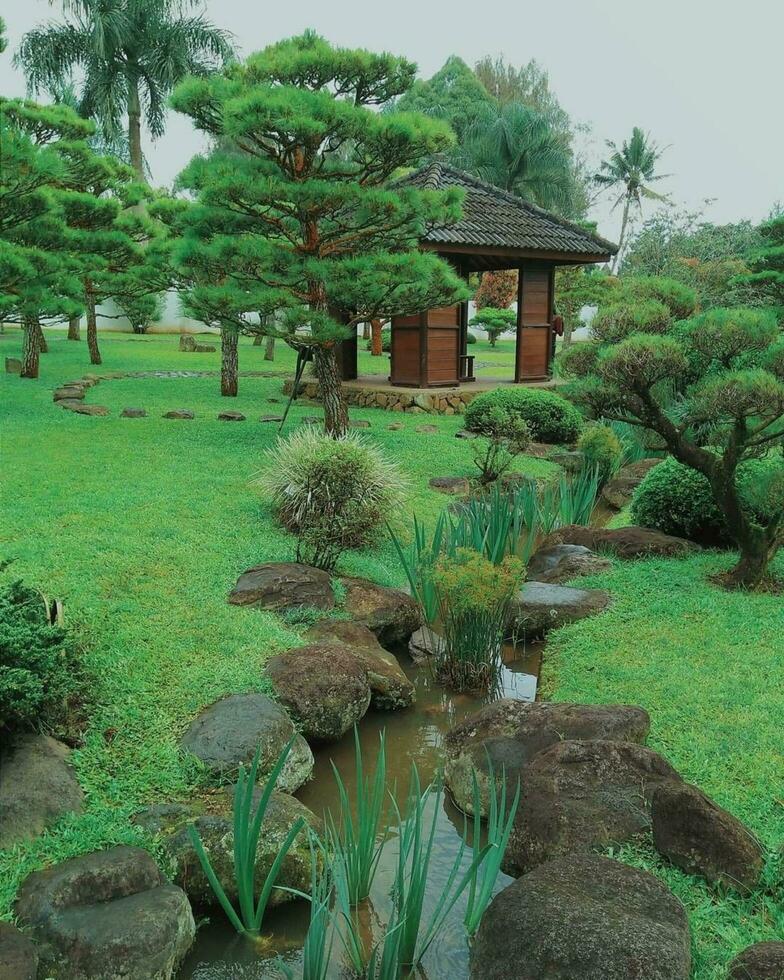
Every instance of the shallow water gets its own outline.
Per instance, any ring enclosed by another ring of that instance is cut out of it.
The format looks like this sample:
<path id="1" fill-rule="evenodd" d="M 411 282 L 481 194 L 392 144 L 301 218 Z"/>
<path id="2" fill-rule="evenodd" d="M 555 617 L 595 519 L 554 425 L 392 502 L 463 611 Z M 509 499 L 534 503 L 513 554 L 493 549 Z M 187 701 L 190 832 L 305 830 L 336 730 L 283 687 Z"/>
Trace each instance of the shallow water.
<path id="1" fill-rule="evenodd" d="M 487 701 L 488 697 L 450 692 L 433 680 L 426 667 L 417 668 L 403 653 L 399 660 L 418 690 L 416 704 L 398 712 L 369 711 L 358 727 L 366 769 L 372 770 L 382 729 L 386 731 L 388 784 L 402 809 L 408 787 L 411 762 L 416 762 L 423 786 L 437 773 L 442 763 L 444 733 Z M 285 976 L 276 962 L 279 955 L 296 976 L 301 976 L 301 947 L 309 921 L 309 904 L 297 900 L 269 913 L 264 922 L 265 945 L 262 949 L 237 936 L 219 909 L 214 911 L 211 921 L 200 928 L 194 945 L 178 976 L 182 980 L 263 980 Z M 464 817 L 447 794 L 428 800 L 427 823 L 435 814 L 436 826 L 423 923 L 428 921 L 460 850 L 464 828 Z M 335 763 L 353 801 L 356 790 L 353 737 L 351 732 L 340 741 L 315 750 L 315 777 L 295 795 L 320 817 L 327 809 L 339 813 L 338 795 L 331 767 Z M 462 924 L 466 904 L 460 899 L 416 975 L 420 980 L 461 980 L 468 976 L 468 948 Z M 534 700 L 543 644 L 530 644 L 525 647 L 507 648 L 497 696 Z M 363 911 L 369 941 L 379 941 L 389 914 L 389 897 L 397 856 L 395 837 L 386 844 L 370 899 Z M 343 975 L 340 952 L 336 941 L 329 975 L 337 980 Z M 495 889 L 502 888 L 512 880 L 500 873 Z M 471 859 L 468 851 L 463 855 L 462 866 L 467 869 Z M 465 839 L 471 847 L 470 825 Z"/>

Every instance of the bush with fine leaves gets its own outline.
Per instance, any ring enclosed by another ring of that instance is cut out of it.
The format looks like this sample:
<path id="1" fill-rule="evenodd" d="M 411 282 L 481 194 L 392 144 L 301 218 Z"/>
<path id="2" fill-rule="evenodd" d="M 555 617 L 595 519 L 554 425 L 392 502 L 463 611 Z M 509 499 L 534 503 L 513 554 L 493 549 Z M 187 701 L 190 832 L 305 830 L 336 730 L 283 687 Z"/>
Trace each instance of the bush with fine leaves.
<path id="1" fill-rule="evenodd" d="M 654 300 L 664 305 L 675 320 L 681 320 L 691 316 L 697 308 L 697 296 L 695 290 L 680 281 L 671 278 L 658 276 L 640 276 L 622 280 L 621 289 L 622 293 L 637 300 Z"/>
<path id="2" fill-rule="evenodd" d="M 590 326 L 592 337 L 603 343 L 618 343 L 634 333 L 663 334 L 669 331 L 673 322 L 673 318 L 668 308 L 660 301 L 653 299 L 630 300 L 622 299 L 602 307 L 595 315 Z"/>
<path id="3" fill-rule="evenodd" d="M 41 593 L 19 581 L 0 585 L 0 741 L 19 731 L 41 728 L 63 731 L 79 688 L 80 670 L 76 654 L 62 628 L 50 625 Z"/>
<path id="4" fill-rule="evenodd" d="M 329 570 L 334 568 L 344 550 L 367 547 L 375 542 L 386 522 L 394 521 L 404 500 L 406 481 L 400 469 L 369 441 L 354 433 L 335 439 L 307 425 L 267 452 L 265 466 L 257 481 L 271 493 L 276 513 L 284 527 L 297 536 L 297 560 Z"/>
<path id="5" fill-rule="evenodd" d="M 600 424 L 594 424 L 585 429 L 578 440 L 577 447 L 584 457 L 586 468 L 590 470 L 596 470 L 601 484 L 605 483 L 613 476 L 620 466 L 624 450 L 619 437 L 611 427 Z"/>
<path id="6" fill-rule="evenodd" d="M 465 412 L 465 425 L 468 430 L 482 434 L 491 431 L 496 427 L 499 412 L 525 422 L 532 440 L 548 443 L 570 443 L 576 439 L 583 425 L 583 417 L 576 407 L 564 398 L 549 391 L 517 387 L 499 388 L 481 394 L 471 401 Z"/>

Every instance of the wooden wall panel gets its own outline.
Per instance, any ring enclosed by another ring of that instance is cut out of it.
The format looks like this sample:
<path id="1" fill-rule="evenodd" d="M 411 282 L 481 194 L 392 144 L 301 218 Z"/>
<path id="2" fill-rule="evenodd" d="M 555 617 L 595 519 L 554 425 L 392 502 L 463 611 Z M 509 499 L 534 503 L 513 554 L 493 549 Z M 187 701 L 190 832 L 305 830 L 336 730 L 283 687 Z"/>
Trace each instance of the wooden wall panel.
<path id="1" fill-rule="evenodd" d="M 542 325 L 550 322 L 550 278 L 548 268 L 525 268 L 523 274 L 523 291 L 522 322 L 524 326 L 531 325 Z"/>
<path id="2" fill-rule="evenodd" d="M 430 326 L 428 330 L 428 384 L 436 384 L 457 383 L 459 372 L 459 358 L 460 336 L 459 324 L 452 327 L 436 327 Z"/>
<path id="3" fill-rule="evenodd" d="M 554 266 L 538 263 L 525 263 L 520 270 L 518 293 L 518 307 L 519 311 L 517 341 L 515 381 L 520 381 L 546 378 L 550 374 L 552 305 Z"/>
<path id="4" fill-rule="evenodd" d="M 391 379 L 392 383 L 418 386 L 421 382 L 420 377 L 420 338 L 419 317 L 414 318 L 418 321 L 416 326 L 401 325 L 400 321 L 411 318 L 392 318 L 391 371 Z"/>
<path id="5" fill-rule="evenodd" d="M 547 328 L 523 327 L 520 332 L 518 340 L 520 367 L 520 379 L 540 379 L 546 377 L 548 373 L 550 350 L 550 332 Z"/>
<path id="6" fill-rule="evenodd" d="M 460 319 L 460 304 L 441 308 L 431 309 L 428 314 L 428 326 L 455 326 L 459 325 Z"/>

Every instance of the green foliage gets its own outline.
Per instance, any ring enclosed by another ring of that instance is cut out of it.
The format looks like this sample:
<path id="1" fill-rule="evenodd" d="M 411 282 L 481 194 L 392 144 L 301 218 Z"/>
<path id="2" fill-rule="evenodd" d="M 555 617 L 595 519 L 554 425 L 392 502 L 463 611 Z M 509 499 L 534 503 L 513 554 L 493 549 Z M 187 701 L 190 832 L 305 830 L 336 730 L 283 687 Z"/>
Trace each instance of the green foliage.
<path id="1" fill-rule="evenodd" d="M 708 479 L 701 473 L 669 457 L 650 471 L 636 490 L 632 501 L 631 514 L 635 523 L 710 545 L 731 543 L 732 539 L 721 510 L 715 501 Z M 784 516 L 784 459 L 778 455 L 760 459 L 751 459 L 739 466 L 735 477 L 742 506 L 752 521 L 765 524 Z"/>
<path id="2" fill-rule="evenodd" d="M 374 444 L 352 432 L 336 440 L 321 433 L 310 425 L 297 431 L 268 452 L 257 482 L 269 492 L 278 517 L 283 525 L 297 536 L 297 559 L 320 568 L 333 569 L 341 555 L 347 549 L 365 547 L 377 540 L 385 523 L 396 519 L 405 492 L 405 481 L 401 471 Z"/>
<path id="3" fill-rule="evenodd" d="M 616 343 L 635 333 L 660 334 L 667 333 L 672 325 L 672 316 L 666 305 L 655 299 L 625 300 L 621 297 L 614 296 L 612 303 L 602 306 L 591 321 L 591 334 L 597 340 L 603 343 Z"/>
<path id="4" fill-rule="evenodd" d="M 727 370 L 755 363 L 758 355 L 767 352 L 781 335 L 774 314 L 768 310 L 741 307 L 731 308 L 720 308 L 716 307 L 678 326 L 676 336 L 681 338 L 688 350 L 696 378 L 721 368 Z"/>
<path id="5" fill-rule="evenodd" d="M 600 485 L 599 472 L 595 469 L 584 468 L 581 472 L 571 477 L 562 472 L 558 481 L 548 483 L 539 491 L 535 484 L 522 487 L 518 492 L 522 494 L 533 493 L 534 499 L 530 507 L 535 507 L 532 527 L 538 527 L 545 535 L 556 528 L 575 524 L 588 526 L 592 518 Z"/>
<path id="6" fill-rule="evenodd" d="M 446 121 L 460 139 L 485 106 L 491 102 L 490 95 L 463 60 L 455 55 L 451 55 L 440 69 L 428 80 L 419 79 L 413 82 L 409 90 L 398 99 L 394 106 L 397 111 L 416 112 Z"/>
<path id="7" fill-rule="evenodd" d="M 63 628 L 49 623 L 45 601 L 40 593 L 19 581 L 0 585 L 0 732 L 5 739 L 20 731 L 41 728 L 67 733 L 69 719 L 76 698 L 84 696 L 82 670 L 73 642 Z"/>
<path id="8" fill-rule="evenodd" d="M 469 346 L 477 343 L 477 337 L 472 331 L 467 331 L 466 338 L 466 342 Z"/>
<path id="9" fill-rule="evenodd" d="M 596 471 L 599 476 L 600 483 L 603 484 L 615 474 L 621 465 L 624 454 L 624 448 L 616 432 L 611 427 L 600 424 L 595 424 L 585 428 L 578 440 L 577 449 L 584 454 L 587 469 Z"/>
<path id="10" fill-rule="evenodd" d="M 694 289 L 678 280 L 661 276 L 640 276 L 623 279 L 621 285 L 621 293 L 636 300 L 654 300 L 665 305 L 674 320 L 681 320 L 691 316 L 697 308 L 697 296 Z"/>
<path id="11" fill-rule="evenodd" d="M 530 442 L 530 431 L 526 422 L 519 416 L 511 414 L 496 406 L 485 414 L 481 438 L 472 441 L 471 448 L 474 461 L 480 471 L 480 482 L 484 485 L 494 482 L 510 469 L 515 457 L 525 452 Z"/>
<path id="12" fill-rule="evenodd" d="M 255 874 L 258 844 L 266 812 L 275 786 L 293 745 L 293 739 L 282 751 L 271 771 L 255 807 L 254 801 L 261 746 L 257 750 L 248 771 L 240 764 L 234 795 L 233 844 L 235 880 L 237 889 L 239 911 L 234 909 L 212 867 L 196 827 L 192 824 L 188 826 L 189 837 L 212 889 L 227 917 L 237 932 L 259 935 L 268 903 L 284 860 L 296 837 L 306 824 L 300 816 L 292 824 L 266 876 L 257 900 L 255 893 Z"/>
<path id="13" fill-rule="evenodd" d="M 483 433 L 492 418 L 494 426 L 498 410 L 510 417 L 520 418 L 526 423 L 534 440 L 551 443 L 569 443 L 576 439 L 582 427 L 583 421 L 581 414 L 569 401 L 552 392 L 520 387 L 496 388 L 478 395 L 466 408 L 465 417 L 466 428 L 477 433 Z"/>
<path id="14" fill-rule="evenodd" d="M 779 213 L 757 229 L 761 239 L 759 246 L 748 254 L 748 263 L 751 273 L 737 277 L 740 284 L 763 290 L 766 299 L 777 308 L 780 320 L 784 315 L 784 213 Z"/>
<path id="15" fill-rule="evenodd" d="M 470 321 L 470 325 L 479 327 L 485 330 L 488 334 L 491 346 L 495 346 L 497 338 L 503 333 L 513 329 L 516 325 L 517 316 L 516 311 L 506 308 L 498 308 L 487 306 L 480 308 Z"/>
<path id="16" fill-rule="evenodd" d="M 384 327 L 381 332 L 382 350 L 385 354 L 391 352 L 391 327 Z M 372 339 L 368 339 L 366 346 L 367 351 L 372 349 Z"/>
<path id="17" fill-rule="evenodd" d="M 497 678 L 501 664 L 501 649 L 511 601 L 524 576 L 524 566 L 519 559 L 507 555 L 500 563 L 493 563 L 472 548 L 456 548 L 453 554 L 442 557 L 434 567 L 433 580 L 438 600 L 439 616 L 444 642 L 437 655 L 436 674 L 454 690 L 490 689 Z"/>
<path id="18" fill-rule="evenodd" d="M 514 269 L 504 269 L 506 270 L 489 271 L 482 274 L 479 286 L 474 295 L 474 302 L 477 310 L 481 311 L 487 307 L 503 310 L 510 306 L 517 296 L 518 286 L 518 271 Z"/>

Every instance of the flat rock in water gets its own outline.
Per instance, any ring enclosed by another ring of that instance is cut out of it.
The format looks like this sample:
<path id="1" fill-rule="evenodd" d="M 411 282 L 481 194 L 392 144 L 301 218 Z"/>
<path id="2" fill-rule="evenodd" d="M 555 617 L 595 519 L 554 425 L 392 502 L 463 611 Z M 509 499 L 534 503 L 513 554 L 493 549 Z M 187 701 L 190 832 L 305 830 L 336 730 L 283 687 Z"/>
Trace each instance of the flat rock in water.
<path id="1" fill-rule="evenodd" d="M 612 565 L 609 560 L 596 554 L 589 549 L 579 545 L 563 544 L 540 549 L 532 556 L 527 567 L 527 573 L 530 579 L 549 584 L 558 584 L 573 578 L 600 573 L 611 569 Z"/>
<path id="2" fill-rule="evenodd" d="M 653 875 L 599 855 L 573 855 L 545 864 L 505 888 L 491 902 L 483 918 L 471 955 L 471 980 L 587 980 L 689 980 L 691 973 L 690 933 L 686 913 L 680 901 Z"/>
<path id="3" fill-rule="evenodd" d="M 193 411 L 181 409 L 179 410 L 172 410 L 165 413 L 162 417 L 166 419 L 191 420 L 195 417 Z"/>
<path id="4" fill-rule="evenodd" d="M 291 720 L 282 707 L 262 693 L 229 695 L 210 705 L 197 715 L 180 743 L 182 749 L 193 754 L 204 764 L 211 774 L 219 778 L 236 775 L 240 764 L 247 766 L 251 763 L 258 748 L 261 749 L 258 773 L 258 780 L 262 783 L 266 780 L 286 745 L 294 739 L 289 755 L 276 783 L 278 789 L 285 792 L 294 792 L 312 777 L 314 762 L 313 755 L 305 739 L 297 733 Z"/>
<path id="5" fill-rule="evenodd" d="M 610 506 L 617 510 L 621 510 L 629 504 L 636 489 L 650 470 L 663 461 L 661 458 L 649 458 L 628 464 L 620 469 L 617 474 L 606 483 L 602 490 L 602 499 Z"/>
<path id="6" fill-rule="evenodd" d="M 587 527 L 578 525 L 569 525 L 549 533 L 539 547 L 544 548 L 559 544 L 569 544 L 580 545 L 596 552 L 607 552 L 621 559 L 632 559 L 652 557 L 680 557 L 700 550 L 698 545 L 685 539 L 665 534 L 657 530 L 633 526 L 629 526 L 615 529 Z"/>
<path id="7" fill-rule="evenodd" d="M 0 848 L 5 848 L 17 841 L 37 836 L 67 813 L 81 813 L 84 805 L 83 793 L 69 762 L 70 750 L 61 742 L 43 734 L 27 734 L 17 738 L 13 746 L 4 752 L 0 764 Z"/>
<path id="8" fill-rule="evenodd" d="M 411 659 L 418 664 L 428 664 L 433 656 L 440 656 L 444 648 L 444 639 L 429 626 L 425 625 L 415 631 L 409 639 L 408 649 Z"/>
<path id="9" fill-rule="evenodd" d="M 651 799 L 656 788 L 663 782 L 680 780 L 679 773 L 655 751 L 635 743 L 593 739 L 560 741 L 534 755 L 526 769 L 520 804 L 504 861 L 504 868 L 510 873 L 524 873 L 545 862 L 575 852 L 585 852 L 625 843 L 651 827 Z"/>
<path id="10" fill-rule="evenodd" d="M 272 562 L 253 567 L 243 572 L 228 598 L 230 604 L 243 606 L 247 605 L 279 611 L 304 608 L 333 609 L 335 601 L 331 578 L 328 572 L 303 564 L 288 562 Z"/>
<path id="11" fill-rule="evenodd" d="M 364 716 L 370 704 L 371 694 L 366 665 L 349 651 L 329 643 L 316 643 L 289 650 L 272 658 L 266 663 L 265 671 L 279 699 L 298 725 L 306 739 L 318 742 L 336 741 Z"/>
<path id="12" fill-rule="evenodd" d="M 311 643 L 333 643 L 357 657 L 364 665 L 367 670 L 371 696 L 371 705 L 378 710 L 394 710 L 411 705 L 415 700 L 415 689 L 394 655 L 383 648 L 373 632 L 363 624 L 342 620 L 322 619 L 308 630 L 304 638 Z"/>
<path id="13" fill-rule="evenodd" d="M 728 980 L 784 980 L 784 942 L 771 941 L 757 943 L 749 947 L 734 958 L 730 965 Z"/>
<path id="14" fill-rule="evenodd" d="M 434 477 L 429 480 L 429 484 L 430 488 L 449 495 L 464 495 L 468 494 L 470 488 L 468 479 L 464 477 Z"/>
<path id="15" fill-rule="evenodd" d="M 33 942 L 9 922 L 0 922 L 0 977 L 10 980 L 36 980 L 38 969 L 38 954 Z"/>
<path id="16" fill-rule="evenodd" d="M 221 421 L 245 421 L 246 417 L 243 413 L 236 411 L 223 411 L 218 414 L 217 418 Z"/>
<path id="17" fill-rule="evenodd" d="M 517 632 L 528 637 L 540 637 L 550 630 L 601 612 L 610 604 L 610 595 L 603 590 L 593 589 L 586 590 L 535 581 L 525 583 L 512 602 L 510 613 L 510 623 Z"/>
<path id="18" fill-rule="evenodd" d="M 475 774 L 480 792 L 481 812 L 484 817 L 488 812 L 490 765 L 498 778 L 503 769 L 509 786 L 513 787 L 519 777 L 525 786 L 525 771 L 531 760 L 540 752 L 565 739 L 599 739 L 613 741 L 645 743 L 650 727 L 650 717 L 642 707 L 619 704 L 599 705 L 552 702 L 529 702 L 506 698 L 488 704 L 448 731 L 445 740 L 445 780 L 458 806 L 470 815 L 474 813 L 473 778 Z"/>
<path id="19" fill-rule="evenodd" d="M 140 848 L 121 846 L 76 857 L 28 876 L 20 889 L 15 906 L 18 922 L 37 942 L 44 976 L 60 976 L 75 980 L 92 980 L 122 976 L 123 980 L 170 980 L 193 941 L 195 925 L 189 902 L 183 890 L 166 881 L 150 855 Z"/>
<path id="20" fill-rule="evenodd" d="M 236 906 L 237 896 L 233 848 L 233 787 L 227 787 L 216 808 L 208 811 L 201 804 L 152 807 L 134 817 L 134 823 L 158 837 L 174 866 L 174 883 L 184 890 L 193 906 L 201 910 L 218 909 L 219 904 L 203 870 L 187 829 L 189 824 L 194 823 L 215 872 L 228 897 Z M 256 854 L 255 879 L 257 896 L 292 824 L 300 817 L 305 823 L 284 859 L 277 882 L 282 887 L 273 889 L 268 904 L 273 907 L 292 901 L 295 896 L 281 888 L 291 888 L 309 893 L 311 881 L 311 861 L 308 828 L 319 834 L 323 833 L 321 822 L 307 807 L 291 795 L 275 791 L 271 796 L 264 818 Z M 253 808 L 258 804 L 262 788 L 258 787 L 254 793 Z"/>
<path id="21" fill-rule="evenodd" d="M 746 894 L 758 888 L 764 865 L 764 856 L 761 846 L 749 829 L 734 816 L 720 807 L 698 788 L 686 783 L 664 783 L 655 790 L 652 801 L 652 822 L 654 846 L 671 862 L 689 874 L 701 875 L 713 883 L 718 883 Z"/>
<path id="22" fill-rule="evenodd" d="M 388 647 L 407 642 L 412 634 L 422 623 L 421 611 L 412 596 L 401 590 L 381 586 L 364 579 L 352 577 L 344 577 L 340 580 L 346 590 L 345 610 L 352 619 L 365 625 L 374 632 L 382 645 Z"/>
<path id="23" fill-rule="evenodd" d="M 121 418 L 141 418 L 147 416 L 147 412 L 144 408 L 130 407 L 122 408 L 120 415 Z"/>

